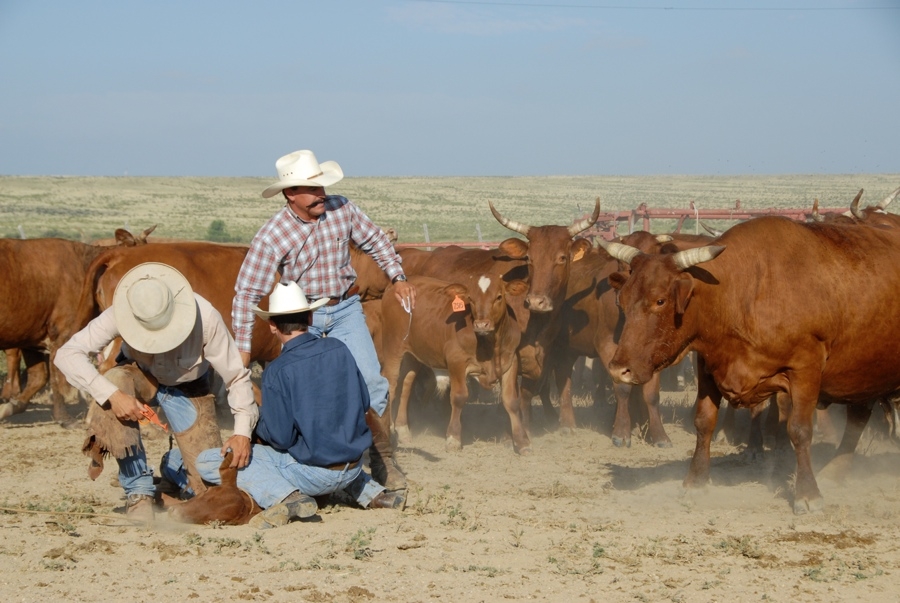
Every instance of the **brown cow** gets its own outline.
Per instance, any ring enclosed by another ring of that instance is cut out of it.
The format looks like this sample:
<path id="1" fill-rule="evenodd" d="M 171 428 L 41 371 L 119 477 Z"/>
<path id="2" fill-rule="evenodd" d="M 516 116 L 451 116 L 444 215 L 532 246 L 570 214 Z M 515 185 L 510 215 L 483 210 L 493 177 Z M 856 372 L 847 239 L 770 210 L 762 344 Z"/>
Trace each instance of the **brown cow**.
<path id="1" fill-rule="evenodd" d="M 503 226 L 526 237 L 527 241 L 519 241 L 519 253 L 513 257 L 526 258 L 529 271 L 529 283 L 527 293 L 518 299 L 514 295 L 509 299 L 522 332 L 519 352 L 519 369 L 522 376 L 521 389 L 521 407 L 526 430 L 530 424 L 531 401 L 543 388 L 549 372 L 544 370 L 545 357 L 560 329 L 560 314 L 566 295 L 570 269 L 573 259 L 582 255 L 591 247 L 591 242 L 580 238 L 573 240 L 576 235 L 593 225 L 599 216 L 600 202 L 598 197 L 593 212 L 589 217 L 575 221 L 569 226 L 530 226 L 504 217 L 490 204 L 491 213 Z"/>
<path id="2" fill-rule="evenodd" d="M 233 452 L 229 450 L 219 467 L 221 481 L 220 485 L 208 487 L 203 493 L 184 502 L 178 502 L 163 493 L 163 503 L 170 517 L 178 521 L 195 524 L 207 524 L 213 522 L 226 525 L 243 525 L 262 510 L 253 498 L 246 492 L 237 487 L 237 468 L 231 468 Z"/>
<path id="3" fill-rule="evenodd" d="M 0 283 L 0 349 L 20 348 L 25 351 L 29 375 L 26 388 L 8 402 L 0 405 L 0 419 L 22 412 L 33 395 L 50 380 L 53 419 L 68 428 L 75 425 L 66 408 L 66 403 L 78 400 L 77 391 L 68 384 L 63 376 L 52 364 L 57 349 L 92 318 L 89 308 L 81 307 L 80 302 L 85 274 L 91 262 L 103 249 L 82 243 L 54 238 L 21 240 L 13 239 L 0 239 L 0 272 L 5 276 Z M 49 372 L 44 365 L 44 353 L 49 354 Z"/>
<path id="4" fill-rule="evenodd" d="M 857 225 L 801 224 L 779 217 L 762 217 L 732 227 L 712 246 L 661 256 L 642 254 L 636 249 L 607 243 L 607 251 L 631 265 L 631 276 L 616 273 L 609 278 L 617 288 L 626 323 L 610 370 L 621 382 L 642 383 L 689 348 L 698 353 L 700 367 L 695 422 L 697 442 L 685 487 L 705 485 L 709 478 L 709 448 L 721 398 L 749 408 L 782 391 L 791 397 L 788 431 L 797 459 L 794 513 L 822 510 L 823 501 L 812 470 L 810 455 L 812 418 L 819 399 L 847 402 L 848 424 L 839 453 L 854 445 L 871 410 L 869 402 L 900 389 L 896 358 L 900 357 L 900 320 L 895 293 L 900 287 L 900 230 Z"/>
<path id="5" fill-rule="evenodd" d="M 518 370 L 516 352 L 520 333 L 506 303 L 505 294 L 522 295 L 526 287 L 523 281 L 505 282 L 497 278 L 478 279 L 479 285 L 469 292 L 464 286 L 421 276 L 409 276 L 417 292 L 416 307 L 411 314 L 406 312 L 389 287 L 381 301 L 383 372 L 390 384 L 392 401 L 399 400 L 396 422 L 398 431 L 408 426 L 404 388 L 410 381 L 401 372 L 401 362 L 407 353 L 426 366 L 447 369 L 450 376 L 451 419 L 447 431 L 447 448 L 453 450 L 461 448 L 461 412 L 468 399 L 467 376 L 474 376 L 484 388 L 489 388 L 499 381 L 501 401 L 510 418 L 513 445 L 522 455 L 530 450 L 530 441 L 522 423 L 516 386 Z M 492 300 L 494 331 L 479 333 L 472 319 L 471 308 L 478 297 Z M 462 304 L 461 309 L 454 309 L 454 304 Z"/>

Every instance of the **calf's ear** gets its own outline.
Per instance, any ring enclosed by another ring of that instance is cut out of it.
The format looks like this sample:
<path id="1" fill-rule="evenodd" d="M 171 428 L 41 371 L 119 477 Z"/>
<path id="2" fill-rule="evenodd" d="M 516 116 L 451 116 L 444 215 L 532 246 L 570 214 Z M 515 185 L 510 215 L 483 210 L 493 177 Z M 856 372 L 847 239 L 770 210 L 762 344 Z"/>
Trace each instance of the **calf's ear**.
<path id="1" fill-rule="evenodd" d="M 629 274 L 622 272 L 614 272 L 609 275 L 608 280 L 610 286 L 614 289 L 619 290 L 623 287 L 629 276 Z"/>
<path id="2" fill-rule="evenodd" d="M 682 273 L 675 281 L 673 285 L 673 294 L 675 302 L 675 309 L 678 314 L 683 314 L 686 310 L 690 298 L 693 290 L 693 279 L 689 274 Z"/>

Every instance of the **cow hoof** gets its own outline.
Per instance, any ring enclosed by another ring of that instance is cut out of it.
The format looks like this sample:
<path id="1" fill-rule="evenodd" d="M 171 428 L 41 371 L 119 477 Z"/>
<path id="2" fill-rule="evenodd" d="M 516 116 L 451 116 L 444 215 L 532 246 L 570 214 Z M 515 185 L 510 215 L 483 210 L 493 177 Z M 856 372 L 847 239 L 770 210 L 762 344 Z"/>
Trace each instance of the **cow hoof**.
<path id="1" fill-rule="evenodd" d="M 82 420 L 69 417 L 57 421 L 58 424 L 65 429 L 69 430 L 83 427 Z"/>
<path id="2" fill-rule="evenodd" d="M 793 508 L 794 515 L 801 515 L 819 513 L 824 512 L 824 499 L 820 497 L 812 499 L 798 499 L 794 501 Z"/>
<path id="3" fill-rule="evenodd" d="M 3 420 L 15 414 L 15 409 L 13 403 L 8 402 L 6 403 L 0 404 L 0 420 Z"/>
<path id="4" fill-rule="evenodd" d="M 562 435 L 567 436 L 573 435 L 575 430 L 571 427 L 565 426 L 561 426 L 559 429 L 559 433 Z"/>
<path id="5" fill-rule="evenodd" d="M 631 448 L 631 438 L 622 438 L 614 436 L 612 438 L 612 442 L 614 446 L 619 448 L 624 447 Z"/>
<path id="6" fill-rule="evenodd" d="M 520 456 L 530 456 L 532 453 L 532 449 L 529 444 L 529 446 L 518 449 L 517 451 Z"/>
<path id="7" fill-rule="evenodd" d="M 669 440 L 664 440 L 656 442 L 655 447 L 660 448 L 672 448 L 673 446 L 672 442 Z"/>
<path id="8" fill-rule="evenodd" d="M 452 436 L 448 436 L 445 443 L 445 447 L 446 451 L 451 452 L 456 452 L 460 451 L 462 447 L 461 442 Z"/>

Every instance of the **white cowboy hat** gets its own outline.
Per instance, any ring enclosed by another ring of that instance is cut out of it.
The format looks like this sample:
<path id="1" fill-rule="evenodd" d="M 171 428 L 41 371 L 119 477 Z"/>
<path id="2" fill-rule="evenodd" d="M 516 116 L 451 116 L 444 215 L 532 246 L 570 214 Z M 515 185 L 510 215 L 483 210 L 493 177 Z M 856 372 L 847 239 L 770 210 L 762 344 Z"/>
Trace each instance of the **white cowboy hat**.
<path id="1" fill-rule="evenodd" d="M 311 150 L 300 150 L 281 157 L 275 162 L 279 180 L 267 188 L 262 193 L 262 197 L 267 198 L 272 197 L 286 188 L 297 186 L 329 186 L 338 182 L 343 178 L 343 171 L 335 161 L 327 161 L 319 164 Z"/>
<path id="2" fill-rule="evenodd" d="M 262 319 L 266 320 L 272 316 L 290 314 L 302 312 L 313 311 L 329 302 L 329 298 L 322 298 L 315 301 L 310 304 L 299 285 L 295 281 L 287 283 L 278 283 L 269 297 L 268 311 L 262 310 L 257 305 L 252 306 L 253 312 Z"/>
<path id="3" fill-rule="evenodd" d="M 191 286 L 185 277 L 173 267 L 160 263 L 151 262 L 135 266 L 122 277 L 115 290 L 113 301 L 114 314 L 119 332 L 126 343 L 139 352 L 154 354 L 170 351 L 185 341 L 195 325 L 197 314 L 197 307 Z"/>

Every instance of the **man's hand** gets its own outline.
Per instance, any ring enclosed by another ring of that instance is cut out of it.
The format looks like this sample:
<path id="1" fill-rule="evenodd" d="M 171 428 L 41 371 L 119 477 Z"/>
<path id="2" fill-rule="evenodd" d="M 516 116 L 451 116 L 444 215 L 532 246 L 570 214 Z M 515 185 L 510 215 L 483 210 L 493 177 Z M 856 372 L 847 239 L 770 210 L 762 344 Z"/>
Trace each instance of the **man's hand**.
<path id="1" fill-rule="evenodd" d="M 223 458 L 225 457 L 229 448 L 233 451 L 233 459 L 230 467 L 239 469 L 245 467 L 249 464 L 251 452 L 251 448 L 250 439 L 245 436 L 235 434 L 226 440 L 220 452 Z"/>
<path id="2" fill-rule="evenodd" d="M 406 281 L 399 281 L 393 285 L 394 289 L 394 293 L 399 302 L 411 312 L 415 307 L 416 294 L 415 287 Z"/>
<path id="3" fill-rule="evenodd" d="M 108 399 L 112 410 L 116 417 L 121 421 L 140 421 L 143 417 L 143 404 L 136 398 L 120 390 L 116 390 Z"/>

